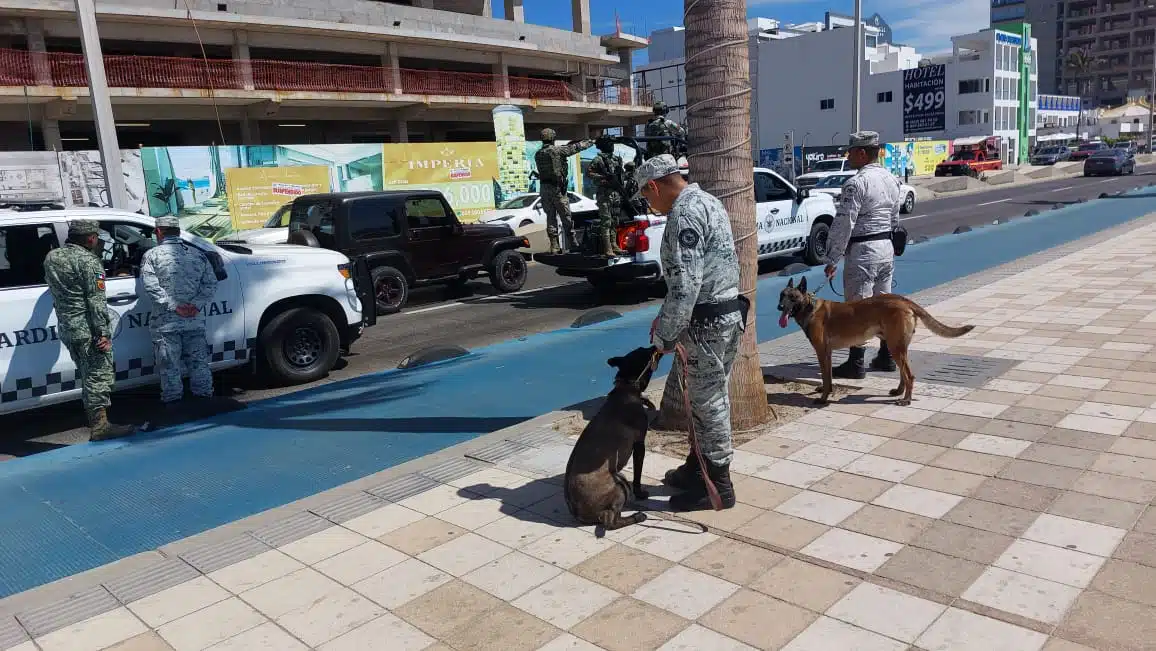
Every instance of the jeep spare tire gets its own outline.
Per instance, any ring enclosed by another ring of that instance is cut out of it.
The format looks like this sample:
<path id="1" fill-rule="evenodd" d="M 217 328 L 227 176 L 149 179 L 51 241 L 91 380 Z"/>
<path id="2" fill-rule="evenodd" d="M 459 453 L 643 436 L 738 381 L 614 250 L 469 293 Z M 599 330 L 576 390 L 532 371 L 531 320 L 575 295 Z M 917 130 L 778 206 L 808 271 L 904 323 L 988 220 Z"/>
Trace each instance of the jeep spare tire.
<path id="1" fill-rule="evenodd" d="M 298 245 L 316 248 L 320 248 L 320 244 L 318 239 L 310 230 L 300 229 L 291 233 L 288 237 L 287 243 L 293 245 Z"/>
<path id="2" fill-rule="evenodd" d="M 297 307 L 286 310 L 271 319 L 260 332 L 258 339 L 259 350 L 273 381 L 282 385 L 293 385 L 313 382 L 325 376 L 333 367 L 339 357 L 341 344 L 340 335 L 334 322 L 321 311 L 306 307 Z"/>
<path id="3" fill-rule="evenodd" d="M 378 266 L 372 270 L 371 275 L 377 313 L 379 315 L 393 314 L 399 312 L 408 301 L 408 282 L 404 274 L 394 267 L 386 266 Z"/>
<path id="4" fill-rule="evenodd" d="M 528 266 L 525 259 L 518 250 L 508 249 L 498 253 L 491 263 L 489 271 L 491 285 L 501 293 L 508 293 L 520 290 L 526 282 Z"/>

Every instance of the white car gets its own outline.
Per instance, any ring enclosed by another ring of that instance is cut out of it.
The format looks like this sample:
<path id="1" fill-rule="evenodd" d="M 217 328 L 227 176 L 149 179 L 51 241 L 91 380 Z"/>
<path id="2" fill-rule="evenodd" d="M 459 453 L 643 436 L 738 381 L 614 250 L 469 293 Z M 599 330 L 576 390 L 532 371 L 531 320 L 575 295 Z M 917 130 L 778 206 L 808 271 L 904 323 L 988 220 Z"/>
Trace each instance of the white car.
<path id="1" fill-rule="evenodd" d="M 818 265 L 825 257 L 829 228 L 835 216 L 835 203 L 830 195 L 797 188 L 773 170 L 755 167 L 756 222 L 759 260 L 786 255 L 801 254 L 807 264 Z M 651 215 L 618 226 L 618 245 L 626 251 L 626 255 L 610 258 L 573 253 L 561 254 L 535 254 L 535 260 L 543 264 L 556 267 L 557 273 L 564 276 L 584 277 L 596 287 L 609 287 L 620 281 L 660 279 L 662 275 L 660 248 L 667 217 Z"/>
<path id="2" fill-rule="evenodd" d="M 836 199 L 841 195 L 842 186 L 855 175 L 855 172 L 833 174 L 826 177 L 811 189 L 811 193 L 826 193 Z M 906 214 L 913 212 L 916 205 L 916 193 L 914 187 L 899 182 L 902 200 L 900 212 Z"/>
<path id="3" fill-rule="evenodd" d="M 279 208 L 261 228 L 236 231 L 216 240 L 221 244 L 286 244 L 288 239 L 288 226 L 290 219 L 291 202 Z"/>
<path id="4" fill-rule="evenodd" d="M 807 172 L 796 177 L 796 185 L 800 188 L 810 188 L 815 186 L 822 180 L 832 175 L 851 170 L 849 161 L 845 158 L 832 158 L 824 160 L 818 161 L 810 165 Z"/>
<path id="5" fill-rule="evenodd" d="M 478 221 L 482 223 L 506 223 L 512 228 L 523 228 L 533 224 L 546 225 L 546 216 L 538 193 L 526 193 L 514 197 L 506 201 L 497 209 L 487 211 L 481 215 Z M 572 213 L 592 210 L 597 211 L 597 204 L 595 200 L 573 192 L 567 192 Z"/>
<path id="6" fill-rule="evenodd" d="M 65 245 L 69 220 L 94 219 L 101 223 L 108 313 L 112 326 L 117 390 L 158 382 L 149 325 L 152 306 L 138 276 L 143 252 L 156 245 L 154 218 L 108 208 L 94 208 L 0 214 L 0 301 L 5 307 L 0 313 L 0 415 L 78 399 L 81 392 L 72 358 L 60 341 L 53 300 L 44 279 L 43 261 L 51 250 Z M 259 357 L 275 381 L 287 384 L 310 382 L 326 375 L 367 326 L 377 321 L 373 310 L 362 311 L 363 300 L 372 304 L 371 280 L 364 260 L 355 265 L 343 254 L 329 250 L 295 246 L 217 245 L 183 232 L 181 237 L 207 257 L 220 279 L 212 301 L 201 307 L 207 317 L 207 335 L 213 370 L 242 366 Z"/>

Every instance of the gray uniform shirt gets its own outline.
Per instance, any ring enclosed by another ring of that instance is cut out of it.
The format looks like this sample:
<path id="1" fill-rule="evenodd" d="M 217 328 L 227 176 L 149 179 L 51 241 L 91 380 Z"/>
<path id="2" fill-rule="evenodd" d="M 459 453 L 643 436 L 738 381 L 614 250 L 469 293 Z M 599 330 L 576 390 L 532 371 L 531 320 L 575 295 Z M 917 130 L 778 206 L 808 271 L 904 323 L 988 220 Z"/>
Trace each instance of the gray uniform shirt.
<path id="1" fill-rule="evenodd" d="M 152 301 L 152 313 L 150 319 L 150 329 L 156 332 L 173 332 L 203 330 L 206 328 L 204 310 L 216 291 L 217 279 L 211 265 L 203 253 L 176 237 L 168 237 L 160 244 L 144 254 L 141 266 L 141 278 L 145 289 Z M 195 317 L 182 317 L 176 313 L 176 307 L 183 304 L 192 304 L 202 309 Z"/>
<path id="2" fill-rule="evenodd" d="M 694 306 L 701 303 L 714 303 L 738 297 L 739 265 L 728 214 L 720 201 L 692 183 L 682 191 L 670 211 L 662 240 L 661 259 L 668 290 L 660 311 L 655 338 L 672 346 L 689 324 Z M 740 319 L 737 312 L 727 318 Z"/>
<path id="3" fill-rule="evenodd" d="M 829 234 L 826 262 L 830 264 L 837 264 L 845 255 L 859 264 L 869 264 L 893 261 L 894 250 L 890 239 L 855 243 L 848 250 L 849 238 L 883 232 L 889 232 L 898 226 L 901 197 L 899 182 L 887 170 L 876 162 L 862 168 L 844 184 L 838 202 L 837 214 Z"/>

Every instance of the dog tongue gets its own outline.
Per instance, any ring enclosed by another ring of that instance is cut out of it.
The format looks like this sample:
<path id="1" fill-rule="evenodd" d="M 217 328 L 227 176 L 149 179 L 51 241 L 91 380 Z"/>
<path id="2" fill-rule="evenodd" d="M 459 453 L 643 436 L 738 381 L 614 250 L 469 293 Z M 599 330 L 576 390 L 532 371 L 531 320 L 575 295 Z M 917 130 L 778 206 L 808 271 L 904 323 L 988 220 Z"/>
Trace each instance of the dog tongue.
<path id="1" fill-rule="evenodd" d="M 781 328 L 786 328 L 789 321 L 787 313 L 782 313 L 779 320 L 779 324 Z"/>

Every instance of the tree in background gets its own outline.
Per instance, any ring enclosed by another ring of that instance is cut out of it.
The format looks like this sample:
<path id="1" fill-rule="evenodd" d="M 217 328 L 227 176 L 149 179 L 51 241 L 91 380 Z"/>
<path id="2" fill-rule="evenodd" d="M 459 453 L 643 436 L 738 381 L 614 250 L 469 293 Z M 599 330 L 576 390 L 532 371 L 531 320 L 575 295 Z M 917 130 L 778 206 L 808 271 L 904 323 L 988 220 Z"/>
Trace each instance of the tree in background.
<path id="1" fill-rule="evenodd" d="M 755 315 L 756 283 L 758 275 L 756 223 L 750 126 L 751 86 L 749 76 L 748 40 L 746 20 L 746 0 L 685 0 L 684 20 L 686 63 L 686 88 L 689 176 L 722 202 L 728 211 L 740 264 L 740 292 L 751 300 L 749 320 L 734 364 L 729 387 L 732 406 L 732 427 L 737 430 L 749 429 L 767 421 L 770 414 L 757 346 Z M 656 427 L 669 430 L 685 430 L 688 417 L 678 379 L 682 370 L 678 359 L 667 380 Z"/>
<path id="2" fill-rule="evenodd" d="M 1083 96 L 1090 91 L 1090 85 L 1093 80 L 1086 78 L 1090 73 L 1101 66 L 1103 62 L 1101 58 L 1093 55 L 1090 49 L 1085 47 L 1069 50 L 1065 59 L 1065 67 L 1076 75 L 1077 87 L 1077 95 L 1081 98 L 1077 123 L 1076 136 L 1079 140 L 1082 125 L 1083 111 Z"/>

